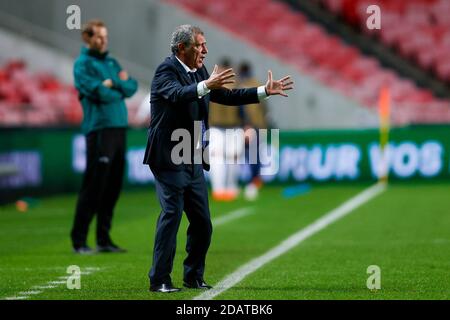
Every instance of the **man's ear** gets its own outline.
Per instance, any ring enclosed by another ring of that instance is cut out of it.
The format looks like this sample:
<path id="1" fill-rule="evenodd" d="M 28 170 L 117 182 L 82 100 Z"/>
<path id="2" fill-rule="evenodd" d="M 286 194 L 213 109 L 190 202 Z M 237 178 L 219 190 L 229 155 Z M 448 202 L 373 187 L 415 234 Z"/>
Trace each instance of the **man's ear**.
<path id="1" fill-rule="evenodd" d="M 184 52 L 185 48 L 185 44 L 183 43 L 179 43 L 178 46 L 178 52 Z"/>
<path id="2" fill-rule="evenodd" d="M 92 36 L 93 35 L 91 35 L 86 32 L 82 34 L 82 40 L 87 44 L 89 44 L 90 40 Z"/>

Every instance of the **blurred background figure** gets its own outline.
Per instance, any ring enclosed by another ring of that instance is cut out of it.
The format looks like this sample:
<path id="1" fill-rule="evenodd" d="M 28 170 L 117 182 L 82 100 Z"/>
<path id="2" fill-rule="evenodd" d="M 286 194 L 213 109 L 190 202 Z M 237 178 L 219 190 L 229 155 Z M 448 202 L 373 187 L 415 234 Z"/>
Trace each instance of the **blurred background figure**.
<path id="1" fill-rule="evenodd" d="M 97 218 L 97 230 L 96 235 L 98 252 L 124 252 L 125 250 L 116 245 L 110 237 L 110 232 L 115 206 L 121 191 L 125 165 L 126 141 L 126 130 L 128 126 L 127 110 L 124 100 L 134 95 L 137 90 L 137 81 L 129 76 L 116 60 L 109 55 L 108 48 L 108 31 L 106 25 L 100 20 L 89 20 L 82 29 L 82 36 L 84 43 L 81 49 L 81 53 L 74 65 L 74 74 L 75 86 L 78 91 L 83 110 L 82 130 L 86 137 L 87 162 L 82 184 L 77 203 L 71 236 L 74 253 L 85 254 L 93 253 L 91 248 L 87 244 L 89 226 L 95 214 Z"/>
<path id="2" fill-rule="evenodd" d="M 210 147 L 210 161 L 211 165 L 210 174 L 210 178 L 212 190 L 212 198 L 217 201 L 231 201 L 236 199 L 239 194 L 238 180 L 239 178 L 239 165 L 236 161 L 242 156 L 244 149 L 244 131 L 242 130 L 243 124 L 242 107 L 226 106 L 211 102 L 209 108 L 210 140 L 209 149 Z M 219 64 L 219 72 L 232 67 L 229 58 L 222 58 Z M 233 131 L 233 135 L 226 135 L 226 129 L 242 129 Z M 227 88 L 232 89 L 236 85 L 228 85 Z"/>
<path id="3" fill-rule="evenodd" d="M 250 177 L 246 184 L 244 191 L 244 195 L 247 200 L 255 200 L 258 195 L 258 189 L 262 187 L 263 182 L 260 175 L 261 161 L 259 154 L 259 150 L 266 141 L 260 140 L 259 133 L 259 129 L 268 129 L 267 112 L 267 108 L 265 102 L 263 101 L 256 104 L 246 105 L 242 107 L 241 112 L 244 123 L 245 135 L 245 151 L 246 163 L 249 163 L 250 168 Z M 247 88 L 262 85 L 253 75 L 251 66 L 247 61 L 243 61 L 238 68 L 238 77 L 239 75 L 238 87 Z M 250 163 L 255 161 L 250 161 L 251 157 L 249 155 L 252 151 L 251 144 L 253 143 L 257 146 L 253 151 L 257 151 L 256 159 L 256 163 Z"/>
<path id="4" fill-rule="evenodd" d="M 142 100 L 142 101 L 139 106 L 135 115 L 135 124 L 138 126 L 143 126 L 147 127 L 150 122 L 151 109 L 151 105 L 150 101 L 151 93 L 149 92 Z"/>

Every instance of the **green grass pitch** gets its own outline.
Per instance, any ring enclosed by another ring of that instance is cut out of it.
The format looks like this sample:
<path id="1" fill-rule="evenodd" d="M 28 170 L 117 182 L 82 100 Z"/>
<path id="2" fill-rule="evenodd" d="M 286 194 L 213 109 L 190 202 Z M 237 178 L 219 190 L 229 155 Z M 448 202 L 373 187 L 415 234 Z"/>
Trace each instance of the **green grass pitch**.
<path id="1" fill-rule="evenodd" d="M 233 287 L 219 295 L 217 299 L 450 299 L 450 200 L 448 183 L 417 183 L 413 184 L 393 184 L 383 193 L 301 243 L 290 251 L 260 268 Z M 150 265 L 156 220 L 160 210 L 153 188 L 144 191 L 124 192 L 119 200 L 114 221 L 112 236 L 117 243 L 129 250 L 126 254 L 98 254 L 90 256 L 79 256 L 72 253 L 69 238 L 69 233 L 73 217 L 76 195 L 59 196 L 40 199 L 38 205 L 25 212 L 18 212 L 14 205 L 0 207 L 0 299 L 17 296 L 22 292 L 33 291 L 35 286 L 46 286 L 52 281 L 63 281 L 68 265 L 79 265 L 84 272 L 88 268 L 99 268 L 94 273 L 81 275 L 81 289 L 69 290 L 64 283 L 41 289 L 41 293 L 28 295 L 26 299 L 192 299 L 201 292 L 187 289 L 175 294 L 149 293 L 147 273 Z M 257 202 L 248 202 L 242 199 L 231 203 L 210 203 L 212 218 L 217 218 L 237 209 L 251 207 L 253 213 L 215 227 L 206 267 L 205 279 L 213 285 L 252 259 L 263 254 L 293 234 L 365 189 L 368 185 L 330 185 L 314 185 L 309 193 L 286 199 L 282 195 L 283 187 L 264 187 Z M 182 264 L 185 254 L 187 220 L 184 216 L 178 235 L 178 245 L 172 278 L 175 285 L 182 286 Z M 375 264 L 381 268 L 381 290 L 370 290 L 366 287 L 367 267 Z M 89 245 L 94 246 L 93 229 L 93 223 Z"/>

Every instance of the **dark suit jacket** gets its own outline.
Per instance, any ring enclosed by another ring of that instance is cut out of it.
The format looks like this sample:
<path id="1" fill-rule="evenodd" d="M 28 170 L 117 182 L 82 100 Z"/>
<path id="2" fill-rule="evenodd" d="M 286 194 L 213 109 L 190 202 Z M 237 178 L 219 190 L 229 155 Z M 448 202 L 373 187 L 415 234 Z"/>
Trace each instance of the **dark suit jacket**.
<path id="1" fill-rule="evenodd" d="M 171 159 L 172 148 L 180 142 L 171 140 L 171 135 L 174 130 L 182 128 L 188 130 L 194 138 L 194 121 L 203 120 L 207 129 L 209 128 L 208 121 L 208 110 L 210 100 L 224 105 L 244 105 L 258 102 L 257 88 L 228 90 L 224 89 L 213 90 L 199 100 L 197 92 L 197 84 L 192 81 L 186 71 L 173 54 L 166 59 L 157 69 L 151 85 L 151 120 L 148 132 L 148 140 L 144 158 L 144 164 L 148 164 L 153 168 L 180 170 L 181 166 L 173 163 Z M 204 66 L 196 72 L 198 82 L 208 79 L 210 75 Z M 209 171 L 209 164 L 203 162 L 204 169 Z"/>

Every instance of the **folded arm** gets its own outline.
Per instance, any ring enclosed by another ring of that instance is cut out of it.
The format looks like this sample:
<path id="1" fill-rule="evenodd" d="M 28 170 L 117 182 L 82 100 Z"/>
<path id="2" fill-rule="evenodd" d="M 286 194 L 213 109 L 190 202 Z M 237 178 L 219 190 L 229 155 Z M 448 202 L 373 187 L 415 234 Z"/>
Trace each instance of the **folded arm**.
<path id="1" fill-rule="evenodd" d="M 114 77 L 114 88 L 122 92 L 125 97 L 128 98 L 132 96 L 136 93 L 138 86 L 138 85 L 137 81 L 133 78 L 129 76 L 128 72 L 124 70 L 118 62 L 117 60 L 113 59 L 114 62 L 116 67 L 117 73 L 117 77 Z"/>
<path id="2" fill-rule="evenodd" d="M 124 97 L 128 98 L 132 96 L 136 93 L 138 86 L 137 81 L 131 77 L 127 79 L 129 80 L 120 80 L 114 83 L 114 85 L 117 89 L 123 93 Z"/>
<path id="3" fill-rule="evenodd" d="M 86 97 L 89 99 L 103 103 L 108 103 L 123 99 L 123 94 L 117 90 L 107 87 L 103 85 L 103 79 L 102 79 L 94 74 L 91 69 L 87 67 L 85 63 L 81 62 L 77 62 L 74 69 L 75 86 L 81 95 Z"/>

